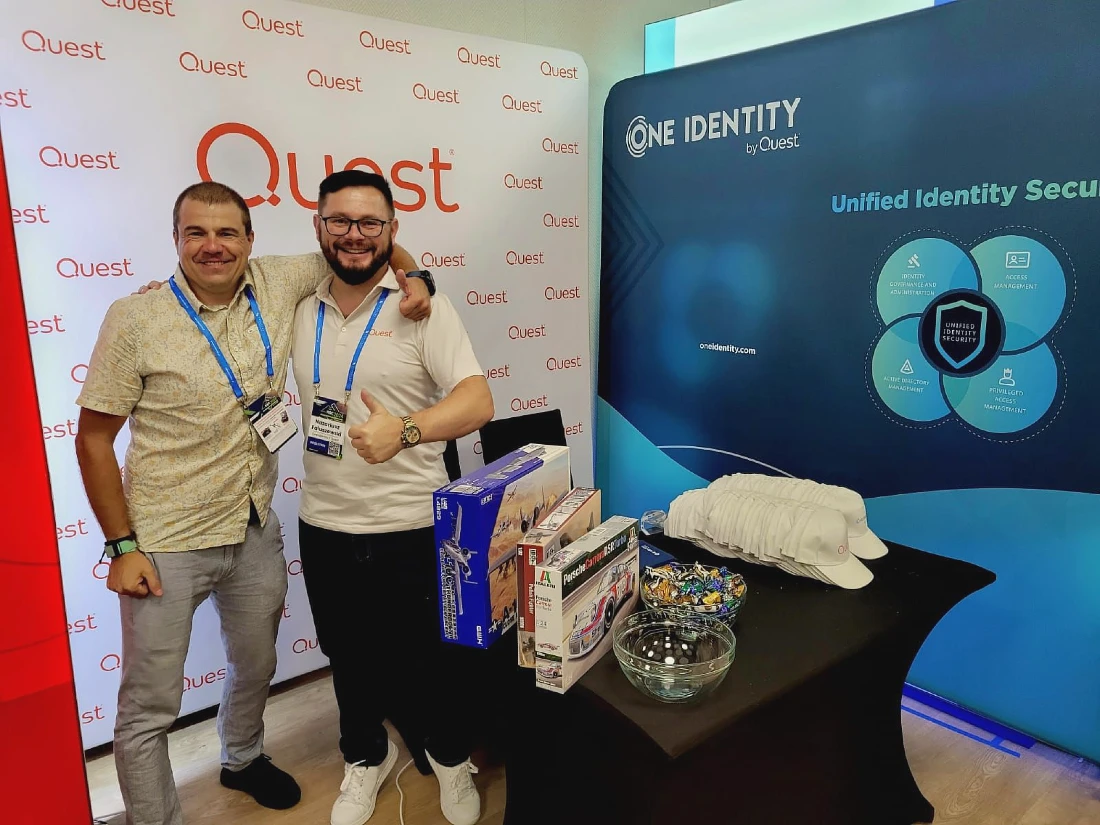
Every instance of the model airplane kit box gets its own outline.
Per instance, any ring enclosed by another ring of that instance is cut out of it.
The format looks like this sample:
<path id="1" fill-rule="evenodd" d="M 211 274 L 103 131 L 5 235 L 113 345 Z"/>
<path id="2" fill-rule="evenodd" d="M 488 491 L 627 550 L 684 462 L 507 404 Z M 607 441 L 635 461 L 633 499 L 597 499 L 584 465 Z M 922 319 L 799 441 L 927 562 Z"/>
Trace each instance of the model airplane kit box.
<path id="1" fill-rule="evenodd" d="M 518 545 L 525 533 L 570 489 L 570 469 L 568 447 L 530 444 L 434 492 L 434 528 L 439 571 L 439 596 L 441 608 L 441 633 L 443 640 L 466 646 L 487 648 L 516 622 L 518 603 L 517 573 Z"/>
<path id="2" fill-rule="evenodd" d="M 520 667 L 535 667 L 535 572 L 536 566 L 596 527 L 601 520 L 601 495 L 599 490 L 591 488 L 574 488 L 545 515 L 536 527 L 526 533 L 519 547 L 518 577 L 519 591 L 518 642 Z"/>
<path id="3" fill-rule="evenodd" d="M 639 592 L 639 523 L 637 519 L 615 515 L 536 567 L 536 681 L 539 686 L 563 694 L 612 646 L 612 630 L 618 619 L 629 614 L 637 603 Z"/>

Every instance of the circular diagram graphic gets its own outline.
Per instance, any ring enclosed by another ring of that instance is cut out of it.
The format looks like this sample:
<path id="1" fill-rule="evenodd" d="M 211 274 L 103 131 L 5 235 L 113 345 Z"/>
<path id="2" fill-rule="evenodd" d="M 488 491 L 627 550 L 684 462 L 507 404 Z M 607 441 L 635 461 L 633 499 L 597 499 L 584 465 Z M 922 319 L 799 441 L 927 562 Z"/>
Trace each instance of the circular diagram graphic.
<path id="1" fill-rule="evenodd" d="M 889 255 L 874 279 L 875 306 L 885 327 L 869 358 L 871 384 L 885 407 L 904 422 L 928 426 L 954 415 L 981 433 L 1002 437 L 1033 428 L 1051 413 L 1064 383 L 1059 360 L 1049 340 L 1067 310 L 1071 274 L 1048 247 L 1034 238 L 1011 234 L 988 238 L 968 253 L 947 238 L 923 237 L 908 241 Z"/>

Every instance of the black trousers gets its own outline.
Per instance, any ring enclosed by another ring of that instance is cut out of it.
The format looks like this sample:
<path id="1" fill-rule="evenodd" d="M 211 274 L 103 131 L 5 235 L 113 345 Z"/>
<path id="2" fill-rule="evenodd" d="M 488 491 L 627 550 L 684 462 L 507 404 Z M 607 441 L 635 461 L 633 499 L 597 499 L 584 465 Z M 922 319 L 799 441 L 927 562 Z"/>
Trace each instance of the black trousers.
<path id="1" fill-rule="evenodd" d="M 471 685 L 468 675 L 471 665 L 469 651 L 441 641 L 437 586 L 437 567 L 433 528 L 381 534 L 354 535 L 315 527 L 298 521 L 303 575 L 322 652 L 329 658 L 340 719 L 340 748 L 347 763 L 382 764 L 387 752 L 387 733 L 382 721 L 389 718 L 414 754 L 425 748 L 440 765 L 455 766 L 470 757 L 470 709 L 463 705 Z"/>

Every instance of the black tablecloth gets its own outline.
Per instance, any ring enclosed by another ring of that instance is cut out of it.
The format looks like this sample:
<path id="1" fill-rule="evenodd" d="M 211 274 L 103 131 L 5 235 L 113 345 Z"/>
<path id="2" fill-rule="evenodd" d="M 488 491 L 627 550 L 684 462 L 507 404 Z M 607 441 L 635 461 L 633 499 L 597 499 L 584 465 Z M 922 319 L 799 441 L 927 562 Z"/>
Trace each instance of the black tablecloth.
<path id="1" fill-rule="evenodd" d="M 983 568 L 893 544 L 887 557 L 868 563 L 876 578 L 864 590 L 848 591 L 770 569 L 717 558 L 688 543 L 652 536 L 650 542 L 685 561 L 699 559 L 744 573 L 750 593 L 735 630 L 738 644 L 735 661 L 718 691 L 697 704 L 663 704 L 642 694 L 627 681 L 610 651 L 563 697 L 534 687 L 531 671 L 513 671 L 508 680 L 511 699 L 498 708 L 516 722 L 509 727 L 506 825 L 549 823 L 745 823 L 749 825 L 905 825 L 932 821 L 934 811 L 915 785 L 903 748 L 900 705 L 903 682 L 924 639 L 943 616 L 962 599 L 996 580 Z"/>

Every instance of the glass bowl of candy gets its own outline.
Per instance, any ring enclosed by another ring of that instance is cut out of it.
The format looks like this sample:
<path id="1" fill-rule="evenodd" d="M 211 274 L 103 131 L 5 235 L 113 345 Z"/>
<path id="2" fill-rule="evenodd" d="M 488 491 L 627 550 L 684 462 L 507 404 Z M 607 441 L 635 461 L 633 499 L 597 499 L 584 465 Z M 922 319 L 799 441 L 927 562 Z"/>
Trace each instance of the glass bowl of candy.
<path id="1" fill-rule="evenodd" d="M 670 614 L 664 611 L 643 610 L 621 620 L 614 629 L 614 651 L 621 668 L 628 679 L 637 689 L 657 700 L 668 703 L 685 703 L 701 699 L 715 690 L 724 679 L 734 659 L 736 647 L 735 635 L 725 623 L 702 614 Z"/>
<path id="2" fill-rule="evenodd" d="M 648 609 L 663 611 L 670 615 L 684 614 L 705 616 L 718 619 L 732 628 L 746 600 L 748 588 L 743 577 L 723 567 L 713 567 L 699 563 L 689 564 L 671 562 L 655 568 L 647 568 L 642 577 L 641 593 L 643 602 Z"/>

